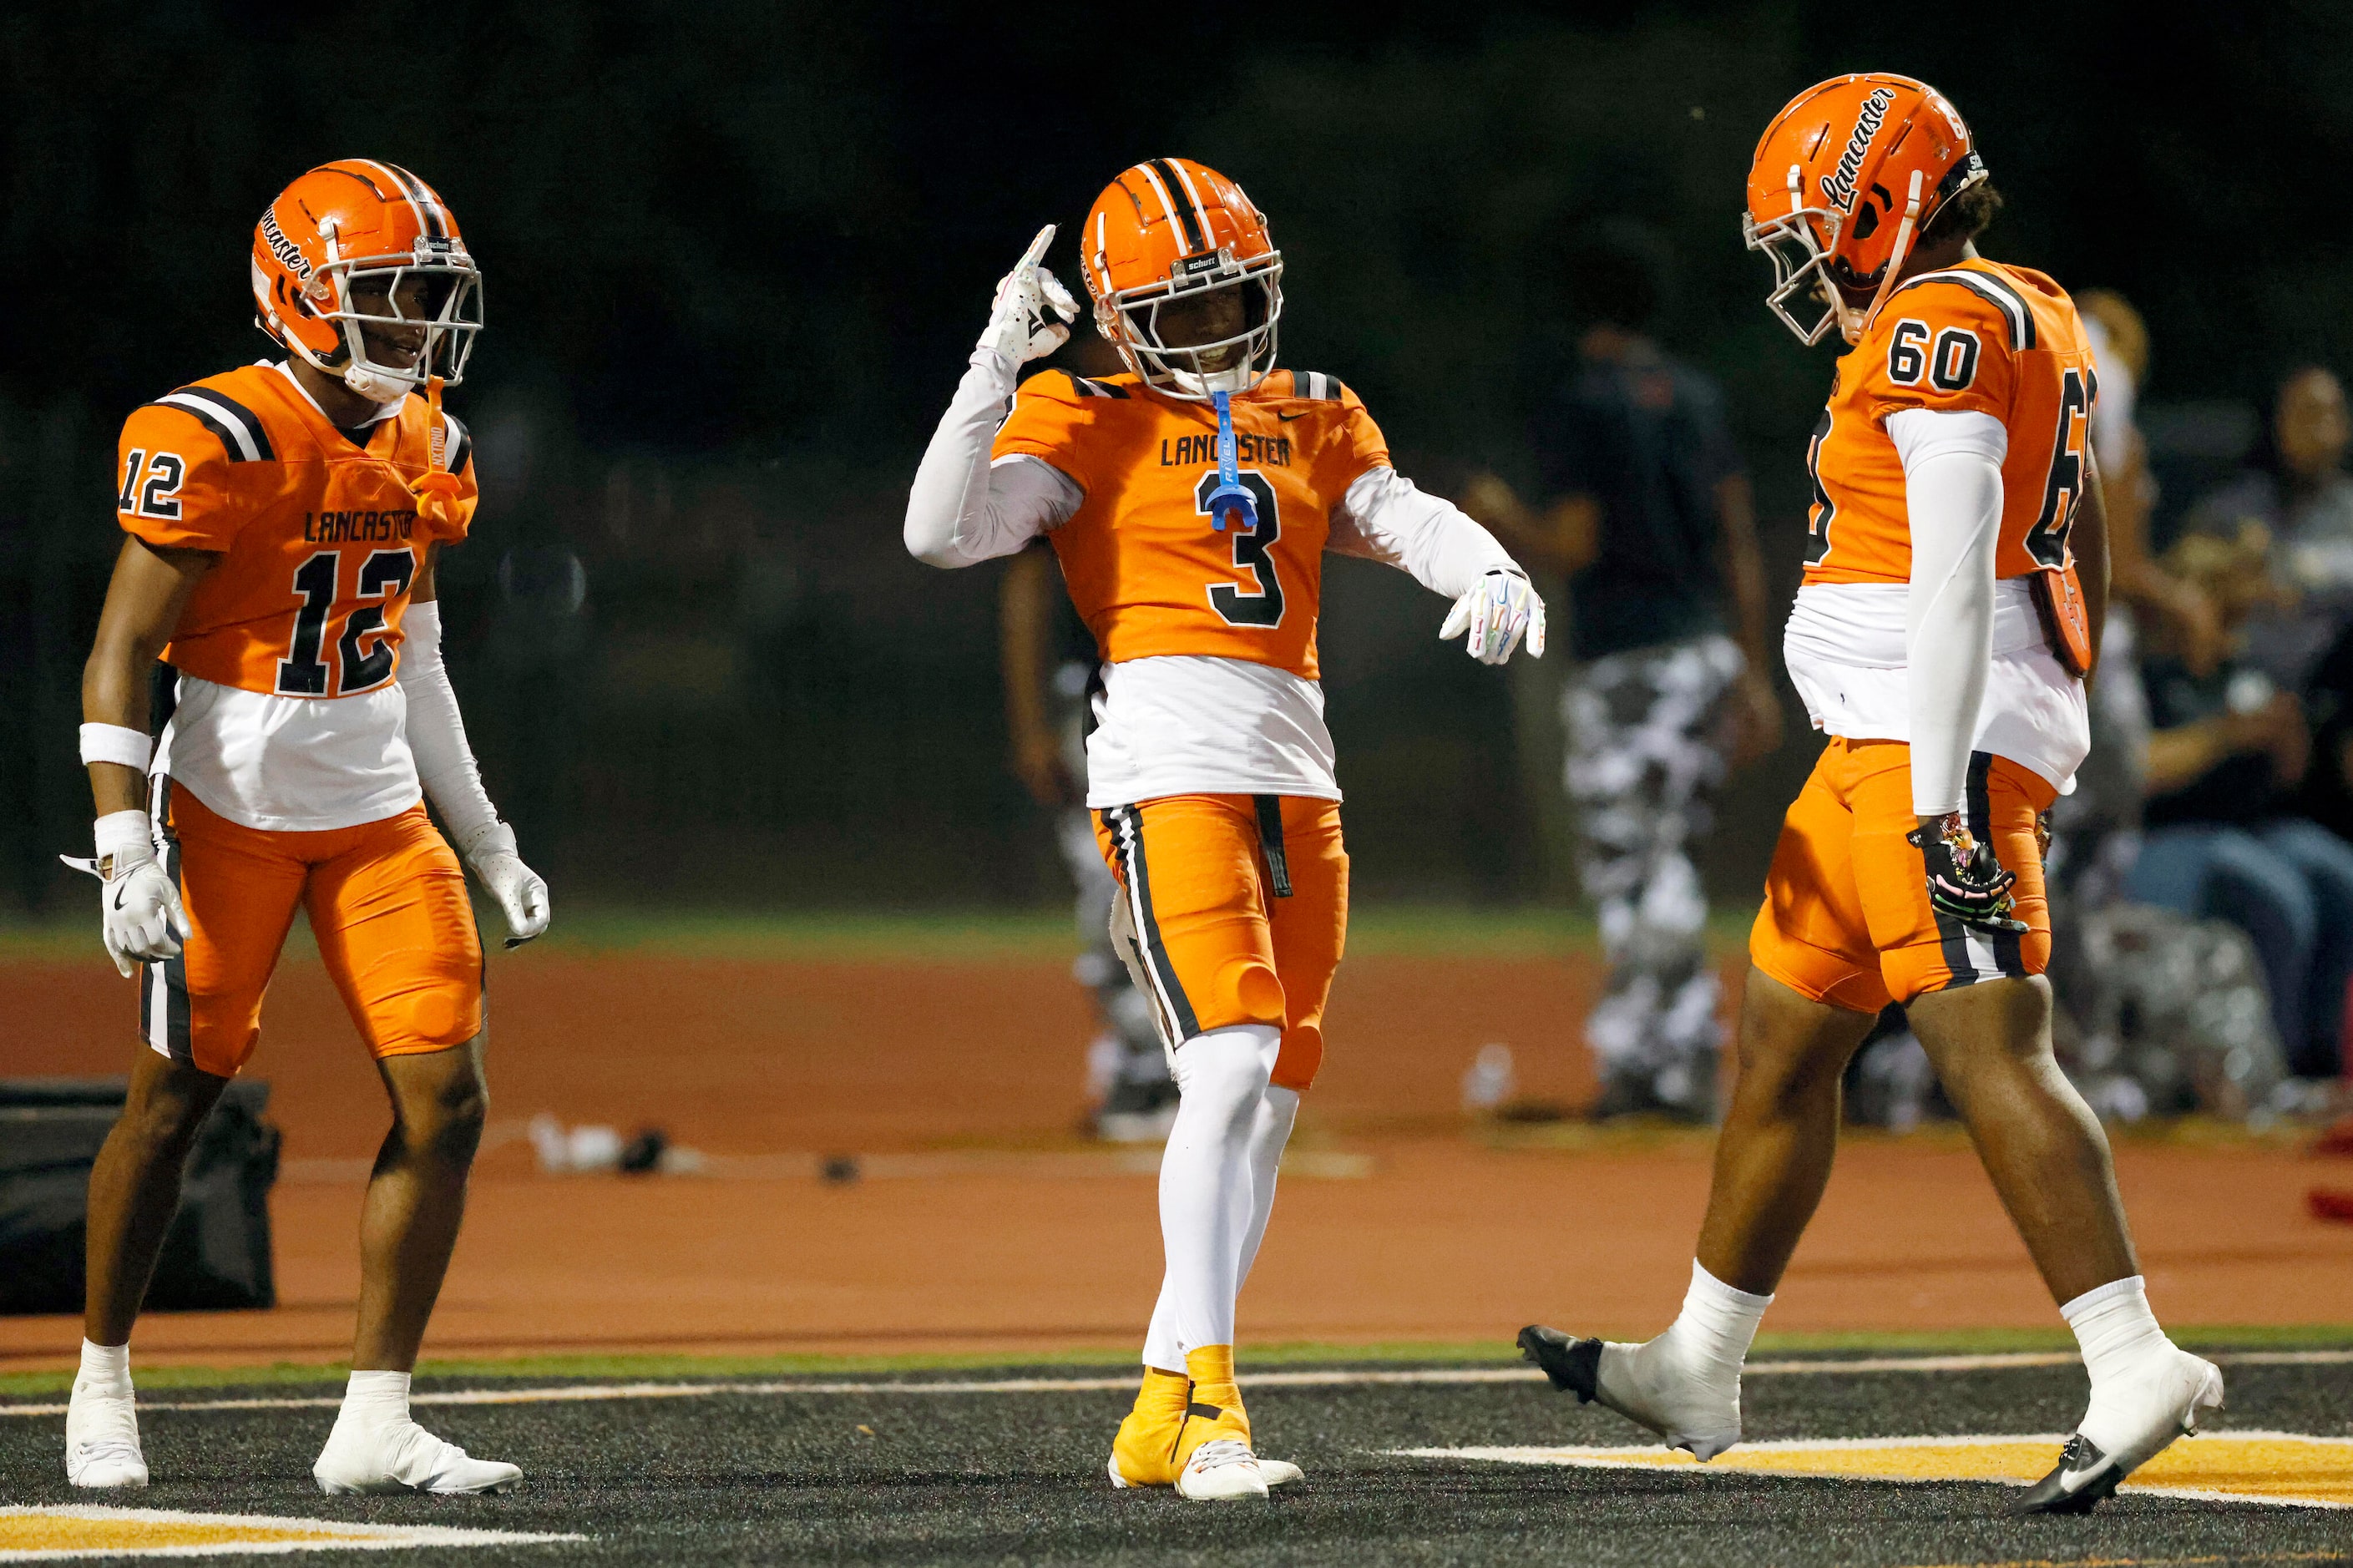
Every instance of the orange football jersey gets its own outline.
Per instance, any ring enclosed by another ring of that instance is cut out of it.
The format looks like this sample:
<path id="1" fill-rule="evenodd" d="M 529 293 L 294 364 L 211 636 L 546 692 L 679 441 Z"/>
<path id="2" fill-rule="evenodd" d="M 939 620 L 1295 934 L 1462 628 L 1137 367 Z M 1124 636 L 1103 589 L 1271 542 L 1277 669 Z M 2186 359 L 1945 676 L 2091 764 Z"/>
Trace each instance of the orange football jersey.
<path id="1" fill-rule="evenodd" d="M 393 679 L 409 591 L 433 542 L 463 538 L 477 500 L 470 440 L 449 415 L 444 466 L 460 481 L 450 526 L 421 521 L 409 484 L 428 468 L 430 416 L 425 398 L 410 395 L 397 415 L 371 427 L 364 447 L 344 437 L 280 370 L 257 364 L 196 382 L 132 412 L 120 444 L 118 512 L 122 528 L 153 546 L 217 552 L 222 558 L 196 586 L 164 658 L 182 671 L 221 685 L 291 697 L 338 698 L 374 689 Z"/>
<path id="2" fill-rule="evenodd" d="M 1905 408 L 1983 412 L 2000 420 L 2009 432 L 1996 575 L 2006 579 L 2071 563 L 2067 536 L 2086 482 L 2090 416 L 2097 395 L 2094 356 L 2072 300 L 2051 279 L 2031 270 L 1972 258 L 1953 268 L 1923 275 L 1895 289 L 1857 345 L 1840 361 L 1833 395 L 1809 447 L 1813 489 L 1804 577 L 1808 584 L 1908 582 L 1911 552 L 1905 477 L 1897 450 L 1882 422 Z"/>
<path id="3" fill-rule="evenodd" d="M 993 458 L 1027 454 L 1048 462 L 1082 487 L 1085 500 L 1050 537 L 1073 602 L 1107 663 L 1166 655 L 1209 655 L 1274 666 L 1311 680 L 1318 676 L 1316 634 L 1322 564 L 1333 512 L 1356 477 L 1390 460 L 1383 436 L 1359 399 L 1335 378 L 1313 373 L 1278 371 L 1231 403 L 1240 479 L 1257 500 L 1257 527 L 1215 529 L 1206 500 L 1218 483 L 1216 411 L 1209 405 L 1156 395 L 1128 374 L 1096 381 L 1052 370 L 1024 383 L 993 445 Z"/>

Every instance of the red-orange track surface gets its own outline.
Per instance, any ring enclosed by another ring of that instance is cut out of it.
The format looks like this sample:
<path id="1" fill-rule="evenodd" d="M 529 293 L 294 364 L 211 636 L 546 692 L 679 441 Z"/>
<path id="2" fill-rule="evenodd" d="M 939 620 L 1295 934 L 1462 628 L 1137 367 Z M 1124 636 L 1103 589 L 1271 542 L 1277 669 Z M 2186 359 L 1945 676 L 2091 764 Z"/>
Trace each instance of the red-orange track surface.
<path id="1" fill-rule="evenodd" d="M 548 1110 L 565 1121 L 661 1126 L 678 1142 L 721 1156 L 976 1151 L 971 1159 L 874 1163 L 860 1182 L 827 1186 L 786 1159 L 764 1176 L 541 1176 L 521 1140 L 501 1142 L 480 1167 L 466 1231 L 426 1350 L 431 1355 L 630 1349 L 871 1352 L 1031 1350 L 1134 1343 L 1150 1307 L 1159 1268 L 1152 1175 L 1113 1173 L 1073 1142 L 1087 1008 L 1059 963 L 694 962 L 665 955 L 529 952 L 492 961 L 493 1129 Z M 1344 965 L 1329 1022 L 1330 1052 L 1298 1143 L 1324 1161 L 1288 1178 L 1241 1315 L 1246 1341 L 1504 1340 L 1528 1320 L 1631 1334 L 1662 1323 L 1680 1298 L 1709 1174 L 1704 1137 L 1604 1138 L 1581 1148 L 1514 1146 L 1470 1130 L 1457 1111 L 1461 1074 L 1483 1043 L 1512 1045 L 1525 1096 L 1575 1102 L 1591 1090 L 1577 1028 L 1594 979 L 1580 963 L 1367 956 Z M 253 1075 L 269 1079 L 290 1167 L 274 1202 L 282 1307 L 267 1313 L 152 1315 L 138 1333 L 142 1361 L 221 1362 L 333 1359 L 347 1348 L 357 1281 L 355 1227 L 363 1164 L 385 1126 L 382 1096 L 349 1022 L 314 960 L 288 960 L 273 987 Z M 1779 1331 L 2052 1327 L 2056 1316 L 1965 1144 L 1936 1137 L 1852 1142 L 1769 1321 Z M 2277 1149 L 2124 1142 L 2117 1159 L 2159 1313 L 2179 1324 L 2341 1322 L 2353 1316 L 2353 1230 L 2308 1216 L 2314 1164 Z M 121 1073 L 131 1061 L 133 994 L 100 960 L 0 965 L 0 1076 Z M 70 1319 L 0 1319 L 0 1368 L 67 1364 L 79 1337 Z"/>

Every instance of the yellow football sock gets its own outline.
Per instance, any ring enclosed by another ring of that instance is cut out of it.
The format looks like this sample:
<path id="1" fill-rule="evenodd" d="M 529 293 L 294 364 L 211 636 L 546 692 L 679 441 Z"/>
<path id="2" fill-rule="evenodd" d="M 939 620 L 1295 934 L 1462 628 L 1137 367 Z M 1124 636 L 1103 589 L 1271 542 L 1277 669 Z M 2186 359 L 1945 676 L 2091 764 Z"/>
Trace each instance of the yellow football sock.
<path id="1" fill-rule="evenodd" d="M 1133 1407 L 1115 1436 L 1113 1458 L 1122 1478 L 1131 1486 L 1173 1485 L 1177 1468 L 1175 1453 L 1184 1427 L 1192 1388 L 1191 1379 L 1186 1374 L 1147 1366 Z"/>
<path id="2" fill-rule="evenodd" d="M 1251 1440 L 1250 1424 L 1235 1377 L 1232 1345 L 1202 1346 L 1187 1352 L 1191 1383 L 1187 1415 L 1175 1453 L 1179 1467 L 1201 1443 L 1219 1439 L 1234 1439 L 1248 1445 Z"/>

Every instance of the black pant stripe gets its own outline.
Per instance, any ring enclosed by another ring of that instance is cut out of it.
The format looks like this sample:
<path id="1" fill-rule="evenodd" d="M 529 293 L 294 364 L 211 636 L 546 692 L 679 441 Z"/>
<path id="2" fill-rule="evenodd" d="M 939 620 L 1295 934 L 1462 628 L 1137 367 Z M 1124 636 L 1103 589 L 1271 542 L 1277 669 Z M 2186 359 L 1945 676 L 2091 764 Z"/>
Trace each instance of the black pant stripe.
<path id="1" fill-rule="evenodd" d="M 1106 816 L 1112 823 L 1115 844 L 1120 845 L 1145 954 L 1175 1021 L 1174 1038 L 1181 1042 L 1201 1032 L 1198 1016 L 1182 986 L 1161 938 L 1152 906 L 1146 853 L 1143 840 L 1141 808 L 1132 805 L 1108 810 Z"/>
<path id="2" fill-rule="evenodd" d="M 1990 845 L 1993 840 L 1993 824 L 1989 808 L 1989 784 L 1992 754 L 1979 751 L 1972 752 L 1967 776 L 1966 803 L 1970 831 L 1979 842 Z M 1991 932 L 1990 940 L 1999 973 L 2009 977 L 2023 977 L 2027 974 L 2019 933 L 2008 931 Z"/>
<path id="3" fill-rule="evenodd" d="M 1272 795 L 1258 795 L 1253 800 L 1270 888 L 1274 898 L 1290 898 L 1294 894 L 1288 868 L 1282 810 L 1282 797 Z"/>
<path id="4" fill-rule="evenodd" d="M 1974 984 L 1978 977 L 1968 951 L 1966 926 L 1957 918 L 1937 910 L 1934 916 L 1946 964 L 1950 973 L 1947 988 L 1956 988 Z"/>
<path id="5" fill-rule="evenodd" d="M 185 944 L 181 955 L 164 961 L 161 966 L 164 982 L 165 1046 L 174 1060 L 193 1063 L 190 1009 Z M 185 905 L 185 893 L 182 879 L 182 852 L 175 836 L 166 836 L 164 869 Z M 164 794 L 168 801 L 168 779 Z"/>

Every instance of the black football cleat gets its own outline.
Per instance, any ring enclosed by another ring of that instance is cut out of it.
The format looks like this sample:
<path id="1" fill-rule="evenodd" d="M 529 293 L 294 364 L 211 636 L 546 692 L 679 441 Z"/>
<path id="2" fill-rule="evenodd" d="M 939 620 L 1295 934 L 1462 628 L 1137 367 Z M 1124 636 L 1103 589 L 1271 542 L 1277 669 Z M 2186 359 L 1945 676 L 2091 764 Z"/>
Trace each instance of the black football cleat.
<path id="1" fill-rule="evenodd" d="M 2116 1460 L 2078 1432 L 2068 1439 L 2060 1464 L 2012 1506 L 2014 1514 L 2087 1514 L 2101 1501 L 2113 1495 L 2126 1472 Z"/>
<path id="2" fill-rule="evenodd" d="M 1597 1398 L 1599 1368 L 1603 1342 L 1598 1338 L 1573 1338 L 1555 1329 L 1531 1324 L 1521 1331 L 1516 1341 L 1525 1359 L 1540 1366 L 1556 1391 L 1576 1393 L 1581 1404 L 1591 1403 Z"/>

